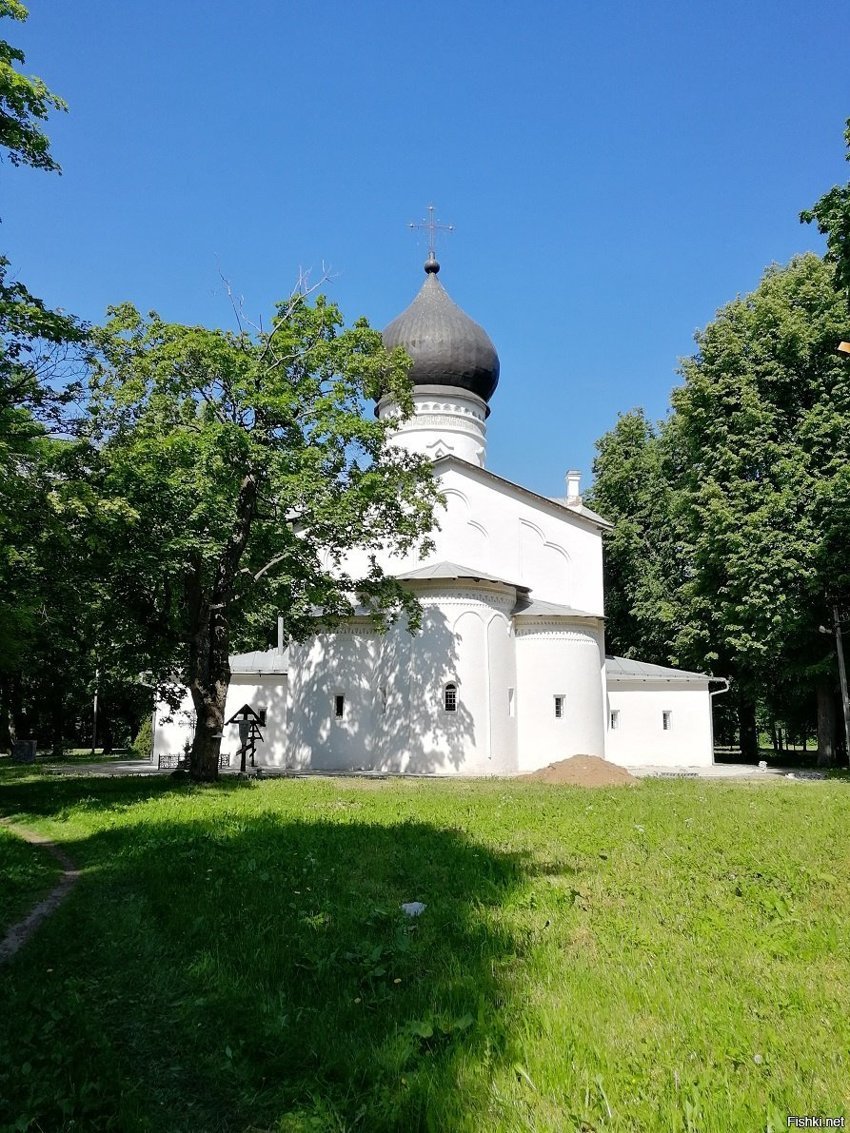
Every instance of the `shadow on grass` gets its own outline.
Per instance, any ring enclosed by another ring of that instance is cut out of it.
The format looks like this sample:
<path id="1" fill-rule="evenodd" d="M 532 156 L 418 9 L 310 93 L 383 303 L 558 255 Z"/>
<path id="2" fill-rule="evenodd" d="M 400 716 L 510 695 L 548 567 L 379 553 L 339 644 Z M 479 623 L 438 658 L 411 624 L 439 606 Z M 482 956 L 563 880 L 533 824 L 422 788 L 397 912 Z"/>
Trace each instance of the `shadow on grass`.
<path id="1" fill-rule="evenodd" d="M 818 764 L 818 754 L 816 749 L 795 749 L 779 753 L 770 748 L 760 748 L 756 757 L 747 757 L 737 749 L 714 748 L 714 761 L 718 764 L 756 765 L 761 761 L 765 761 L 769 767 L 790 770 L 799 768 L 823 771 L 829 770 L 843 772 L 848 771 L 848 765 L 843 753 L 839 753 L 838 762 L 830 768 L 822 767 Z"/>
<path id="2" fill-rule="evenodd" d="M 358 820 L 355 801 L 330 794 L 310 818 L 229 805 L 178 822 L 153 811 L 149 819 L 130 814 L 73 845 L 85 872 L 76 895 L 6 972 L 0 994 L 0 1126 L 19 1129 L 318 1130 L 462 1129 L 484 1112 L 491 1071 L 510 1054 L 510 1015 L 500 974 L 516 955 L 516 943 L 500 924 L 499 909 L 525 875 L 521 860 L 474 844 L 462 833 L 416 821 L 375 823 Z M 91 805 L 107 806 L 170 794 L 171 784 L 125 781 L 91 783 Z M 67 783 L 30 784 L 26 792 L 26 811 L 53 815 L 71 788 Z M 418 919 L 405 916 L 399 905 L 418 899 L 428 906 Z M 245 789 L 231 783 L 215 791 Z"/>
<path id="3" fill-rule="evenodd" d="M 39 769 L 33 772 L 33 768 L 10 764 L 0 769 L 0 813 L 9 817 L 29 815 L 46 819 L 59 817 L 71 807 L 77 808 L 81 805 L 94 812 L 129 806 L 170 796 L 184 797 L 193 792 L 235 792 L 253 789 L 247 780 L 224 776 L 214 784 L 197 786 L 182 778 L 167 776 L 104 776 L 54 775 Z"/>

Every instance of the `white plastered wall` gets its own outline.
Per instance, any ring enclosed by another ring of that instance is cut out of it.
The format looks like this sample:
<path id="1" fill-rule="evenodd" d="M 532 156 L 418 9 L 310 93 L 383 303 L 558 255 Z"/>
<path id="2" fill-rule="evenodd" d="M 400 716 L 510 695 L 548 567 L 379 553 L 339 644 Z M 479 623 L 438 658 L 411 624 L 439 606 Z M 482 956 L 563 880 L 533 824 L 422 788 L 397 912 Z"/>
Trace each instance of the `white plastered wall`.
<path id="1" fill-rule="evenodd" d="M 448 466 L 438 473 L 439 486 L 446 499 L 446 507 L 436 513 L 440 528 L 431 534 L 435 549 L 426 556 L 429 562 L 449 561 L 530 589 L 534 598 L 603 616 L 602 543 L 599 527 L 555 504 L 532 498 L 509 486 L 488 479 L 474 468 Z M 377 560 L 388 573 L 397 574 L 420 567 L 423 561 L 418 552 L 395 558 L 379 550 Z M 346 558 L 345 567 L 353 577 L 364 575 L 369 567 L 367 551 L 354 550 Z"/>
<path id="2" fill-rule="evenodd" d="M 288 766 L 316 770 L 369 769 L 372 765 L 373 740 L 378 692 L 375 679 L 375 664 L 380 636 L 364 622 L 353 621 L 336 632 L 320 634 L 301 645 L 290 644 Z M 337 718 L 335 701 L 338 696 L 344 697 L 342 715 Z"/>
<path id="3" fill-rule="evenodd" d="M 177 710 L 171 710 L 166 702 L 156 702 L 153 718 L 153 761 L 155 765 L 161 762 L 169 763 L 175 758 L 180 758 L 191 746 L 194 733 L 195 715 L 191 697 L 187 690 Z"/>
<path id="4" fill-rule="evenodd" d="M 516 597 L 511 587 L 436 582 L 418 589 L 424 612 L 419 632 L 411 636 L 401 622 L 382 636 L 364 627 L 344 627 L 341 632 L 320 635 L 301 646 L 290 646 L 289 760 L 292 766 L 315 769 L 361 769 L 428 774 L 501 774 L 516 770 L 516 716 L 511 714 L 510 689 L 516 689 L 515 657 L 510 612 Z M 444 687 L 450 682 L 457 686 L 457 711 L 445 711 Z M 333 700 L 337 694 L 345 697 L 344 719 L 335 720 Z"/>
<path id="5" fill-rule="evenodd" d="M 263 707 L 267 712 L 267 724 L 262 728 L 263 742 L 258 742 L 255 756 L 255 765 L 267 767 L 285 766 L 288 733 L 287 726 L 287 674 L 244 674 L 234 673 L 231 677 L 225 708 L 225 721 L 247 703 L 258 712 Z M 194 733 L 195 715 L 190 693 L 186 692 L 178 709 L 174 712 L 163 702 L 157 703 L 154 715 L 153 759 L 155 763 L 182 756 L 191 744 Z M 231 755 L 230 766 L 239 767 L 241 748 L 237 724 L 224 726 L 220 752 Z"/>
<path id="6" fill-rule="evenodd" d="M 516 640 L 518 694 L 518 770 L 530 771 L 575 755 L 605 756 L 603 678 L 604 652 L 602 624 L 595 626 L 558 620 L 536 620 L 525 624 L 519 618 Z M 564 696 L 563 715 L 559 718 L 555 713 L 555 696 Z"/>
<path id="7" fill-rule="evenodd" d="M 621 681 L 608 682 L 606 724 L 606 751 L 609 761 L 626 766 L 712 766 L 713 760 L 712 706 L 707 681 Z M 668 730 L 663 729 L 663 712 L 670 712 L 670 726 Z M 611 711 L 618 713 L 617 726 L 611 729 Z"/>
<path id="8" fill-rule="evenodd" d="M 412 393 L 415 414 L 406 421 L 400 422 L 391 443 L 414 453 L 426 456 L 433 461 L 450 454 L 479 466 L 484 466 L 486 454 L 486 427 L 487 405 L 480 397 L 464 389 L 442 386 L 415 386 Z M 381 418 L 398 416 L 398 409 L 392 399 L 385 399 L 378 404 L 378 414 Z"/>

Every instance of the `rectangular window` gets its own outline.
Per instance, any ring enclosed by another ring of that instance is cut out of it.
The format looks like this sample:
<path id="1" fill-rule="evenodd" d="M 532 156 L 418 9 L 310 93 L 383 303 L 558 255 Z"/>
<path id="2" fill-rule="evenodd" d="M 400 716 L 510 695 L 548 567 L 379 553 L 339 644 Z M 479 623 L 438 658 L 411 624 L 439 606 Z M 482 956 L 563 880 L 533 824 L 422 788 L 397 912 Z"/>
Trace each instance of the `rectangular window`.
<path id="1" fill-rule="evenodd" d="M 258 709 L 259 722 L 258 722 L 260 727 L 265 727 L 267 723 L 267 708 L 263 707 Z"/>
<path id="2" fill-rule="evenodd" d="M 565 699 L 565 695 L 560 694 L 554 696 L 554 712 L 555 718 L 560 719 L 564 718 Z"/>
<path id="3" fill-rule="evenodd" d="M 616 730 L 619 726 L 619 710 L 611 710 L 609 716 L 609 725 L 611 730 Z"/>
<path id="4" fill-rule="evenodd" d="M 508 714 L 510 718 L 515 716 L 515 688 L 508 688 Z"/>
<path id="5" fill-rule="evenodd" d="M 339 694 L 334 697 L 335 707 L 335 717 L 338 719 L 342 719 L 344 715 L 344 695 Z"/>
<path id="6" fill-rule="evenodd" d="M 669 709 L 662 712 L 662 727 L 664 731 L 669 731 L 671 728 L 672 713 Z"/>
<path id="7" fill-rule="evenodd" d="M 382 713 L 386 713 L 387 709 L 388 690 L 386 685 L 381 685 L 379 690 L 381 709 Z"/>

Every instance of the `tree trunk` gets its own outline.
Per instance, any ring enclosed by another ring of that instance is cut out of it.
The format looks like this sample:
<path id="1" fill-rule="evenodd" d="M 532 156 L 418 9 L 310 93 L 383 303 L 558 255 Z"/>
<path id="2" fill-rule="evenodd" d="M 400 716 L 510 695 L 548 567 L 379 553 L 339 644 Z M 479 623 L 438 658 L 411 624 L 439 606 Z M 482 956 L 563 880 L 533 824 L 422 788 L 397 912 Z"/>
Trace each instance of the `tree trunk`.
<path id="1" fill-rule="evenodd" d="M 53 758 L 60 759 L 64 756 L 64 724 L 65 720 L 64 709 L 64 699 L 60 689 L 53 688 L 51 698 L 50 714 L 51 736 L 51 753 Z"/>
<path id="2" fill-rule="evenodd" d="M 249 537 L 258 491 L 258 481 L 250 471 L 242 480 L 236 506 L 234 524 L 229 539 L 220 556 L 211 590 L 205 594 L 199 571 L 190 579 L 188 585 L 188 599 L 195 628 L 190 645 L 190 688 L 196 715 L 196 726 L 190 758 L 190 776 L 199 781 L 213 781 L 218 778 L 220 751 L 227 693 L 230 681 L 229 650 L 230 643 L 229 608 L 233 598 L 236 574 Z"/>
<path id="3" fill-rule="evenodd" d="M 99 723 L 102 750 L 104 755 L 111 755 L 114 751 L 114 730 L 111 712 L 102 713 Z"/>
<path id="4" fill-rule="evenodd" d="M 837 721 L 834 692 L 830 682 L 822 681 L 817 684 L 817 765 L 821 767 L 830 767 L 836 764 L 836 741 Z"/>
<path id="5" fill-rule="evenodd" d="M 193 685 L 191 692 L 196 715 L 196 727 L 190 757 L 190 776 L 199 781 L 212 781 L 217 779 L 219 771 L 220 750 L 224 719 L 225 704 L 230 675 L 229 671 L 209 686 L 202 687 Z"/>
<path id="6" fill-rule="evenodd" d="M 10 686 L 9 678 L 0 678 L 0 752 L 12 752 L 12 741 L 9 700 Z"/>
<path id="7" fill-rule="evenodd" d="M 23 705 L 23 696 L 20 677 L 14 674 L 8 677 L 5 687 L 5 710 L 6 716 L 5 725 L 9 735 L 10 751 L 12 744 L 18 740 L 29 738 L 29 723 Z"/>
<path id="8" fill-rule="evenodd" d="M 738 707 L 741 756 L 746 761 L 756 762 L 759 754 L 755 704 L 751 699 L 742 697 Z"/>

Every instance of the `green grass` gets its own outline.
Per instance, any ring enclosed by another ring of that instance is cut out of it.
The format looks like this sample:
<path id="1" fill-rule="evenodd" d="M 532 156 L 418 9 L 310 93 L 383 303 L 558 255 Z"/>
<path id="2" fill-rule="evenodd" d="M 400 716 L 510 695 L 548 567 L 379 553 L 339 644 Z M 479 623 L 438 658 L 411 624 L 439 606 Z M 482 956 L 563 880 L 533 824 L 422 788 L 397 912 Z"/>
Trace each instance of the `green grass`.
<path id="1" fill-rule="evenodd" d="M 41 847 L 29 845 L 4 825 L 0 825 L 0 938 L 11 925 L 28 914 L 35 904 L 49 893 L 58 880 L 60 870 L 56 861 Z"/>
<path id="2" fill-rule="evenodd" d="M 633 789 L 594 791 L 516 782 L 283 780 L 193 788 L 166 780 L 57 780 L 10 768 L 0 785 L 0 811 L 19 816 L 63 843 L 85 872 L 69 901 L 0 976 L 0 1128 L 17 1130 L 312 1131 L 732 1131 L 786 1129 L 786 1113 L 847 1114 L 850 1052 L 850 797 L 847 783 L 649 781 Z M 405 919 L 398 906 L 411 899 L 428 904 L 420 919 Z"/>

